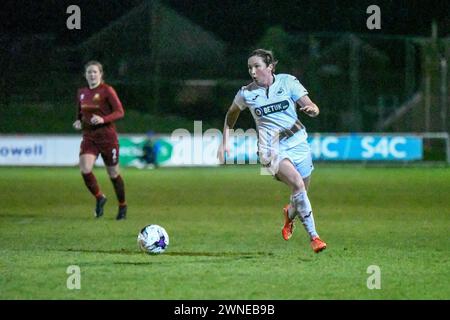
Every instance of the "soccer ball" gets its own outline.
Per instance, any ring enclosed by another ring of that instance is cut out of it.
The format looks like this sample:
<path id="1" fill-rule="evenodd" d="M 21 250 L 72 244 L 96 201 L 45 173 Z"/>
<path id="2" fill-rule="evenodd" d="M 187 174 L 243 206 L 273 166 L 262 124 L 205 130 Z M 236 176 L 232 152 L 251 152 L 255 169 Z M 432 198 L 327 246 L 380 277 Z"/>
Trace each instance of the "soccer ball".
<path id="1" fill-rule="evenodd" d="M 140 249 L 150 254 L 159 254 L 164 252 L 167 248 L 169 244 L 169 237 L 165 229 L 158 225 L 148 225 L 141 230 L 138 235 L 137 240 Z"/>

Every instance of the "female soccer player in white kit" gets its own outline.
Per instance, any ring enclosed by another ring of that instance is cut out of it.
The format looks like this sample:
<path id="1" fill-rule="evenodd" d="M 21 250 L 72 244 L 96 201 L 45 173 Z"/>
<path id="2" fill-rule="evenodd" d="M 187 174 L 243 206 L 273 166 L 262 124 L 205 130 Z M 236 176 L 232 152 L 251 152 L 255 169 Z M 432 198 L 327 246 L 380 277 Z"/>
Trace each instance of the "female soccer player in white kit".
<path id="1" fill-rule="evenodd" d="M 311 101 L 306 90 L 294 76 L 286 74 L 274 74 L 276 63 L 272 52 L 264 49 L 257 49 L 251 53 L 248 59 L 248 70 L 253 82 L 241 88 L 236 95 L 226 115 L 223 134 L 223 140 L 218 152 L 218 158 L 222 164 L 229 151 L 229 129 L 233 128 L 242 110 L 248 108 L 252 114 L 256 124 L 258 135 L 258 152 L 261 164 L 268 169 L 275 178 L 287 184 L 291 189 L 290 203 L 283 208 L 285 223 L 281 234 L 286 241 L 292 236 L 295 217 L 298 216 L 310 237 L 312 250 L 317 253 L 326 248 L 326 243 L 321 240 L 316 230 L 311 206 L 307 193 L 313 167 L 310 147 L 307 141 L 306 129 L 298 119 L 296 108 L 298 104 L 299 110 L 311 117 L 316 117 L 319 113 L 319 107 Z"/>

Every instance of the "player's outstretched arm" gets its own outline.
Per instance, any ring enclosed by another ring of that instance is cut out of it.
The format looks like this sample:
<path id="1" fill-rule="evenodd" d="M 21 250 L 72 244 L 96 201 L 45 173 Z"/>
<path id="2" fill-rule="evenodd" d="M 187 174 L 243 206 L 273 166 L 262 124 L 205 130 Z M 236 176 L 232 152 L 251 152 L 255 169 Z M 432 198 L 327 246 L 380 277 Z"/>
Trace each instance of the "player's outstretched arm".
<path id="1" fill-rule="evenodd" d="M 299 110 L 305 113 L 309 116 L 311 117 L 315 117 L 319 115 L 320 111 L 318 106 L 314 103 L 311 100 L 308 96 L 309 95 L 304 95 L 295 102 L 300 106 Z"/>
<path id="2" fill-rule="evenodd" d="M 239 116 L 241 111 L 239 107 L 234 103 L 233 103 L 228 110 L 226 115 L 224 124 L 222 144 L 219 147 L 217 154 L 218 160 L 219 158 L 220 163 L 224 163 L 225 162 L 225 158 L 229 153 L 229 147 L 228 143 L 229 137 L 229 130 L 233 128 Z"/>

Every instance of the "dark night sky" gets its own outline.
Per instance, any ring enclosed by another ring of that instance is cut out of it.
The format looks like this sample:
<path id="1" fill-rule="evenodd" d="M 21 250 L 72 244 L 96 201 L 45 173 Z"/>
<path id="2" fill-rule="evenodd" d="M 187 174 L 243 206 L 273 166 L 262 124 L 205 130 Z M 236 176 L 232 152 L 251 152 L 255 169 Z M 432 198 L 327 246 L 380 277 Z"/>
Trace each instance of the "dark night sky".
<path id="1" fill-rule="evenodd" d="M 439 36 L 450 36 L 450 1 L 389 1 L 363 0 L 359 1 L 337 0 L 320 1 L 316 0 L 270 1 L 266 0 L 236 1 L 168 0 L 162 2 L 231 44 L 241 45 L 250 42 L 255 42 L 270 25 L 280 25 L 291 32 L 330 31 L 346 31 L 385 34 L 419 35 L 426 36 L 430 35 L 430 24 L 434 18 L 439 24 Z M 61 44 L 71 44 L 76 43 L 93 34 L 141 2 L 140 0 L 40 0 L 7 0 L 2 2 L 2 8 L 0 14 L 1 32 L 15 36 L 36 33 L 55 33 Z M 66 29 L 66 8 L 71 4 L 80 5 L 82 16 L 82 30 L 74 30 L 70 31 Z M 366 29 L 366 20 L 368 16 L 365 9 L 372 4 L 380 5 L 382 18 L 382 31 L 370 31 Z"/>

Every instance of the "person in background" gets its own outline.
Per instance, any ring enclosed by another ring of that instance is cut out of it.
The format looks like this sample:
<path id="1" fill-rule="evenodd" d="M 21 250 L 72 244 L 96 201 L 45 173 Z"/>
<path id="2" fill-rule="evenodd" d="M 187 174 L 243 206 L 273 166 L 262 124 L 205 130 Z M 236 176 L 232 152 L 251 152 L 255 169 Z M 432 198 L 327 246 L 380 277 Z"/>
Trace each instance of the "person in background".
<path id="1" fill-rule="evenodd" d="M 79 165 L 84 182 L 91 194 L 96 198 L 95 217 L 100 218 L 103 214 L 107 198 L 101 190 L 96 178 L 92 171 L 96 160 L 100 154 L 104 162 L 108 174 L 113 185 L 118 202 L 118 212 L 115 220 L 121 220 L 126 218 L 127 210 L 127 204 L 125 198 L 125 191 L 124 182 L 119 171 L 119 146 L 117 132 L 114 122 L 124 117 L 124 110 L 122 104 L 113 87 L 103 82 L 103 68 L 101 63 L 97 61 L 89 61 L 84 67 L 85 75 L 88 86 L 79 89 L 77 95 L 77 106 L 76 119 L 72 126 L 77 130 L 82 130 L 82 138 L 79 156 Z"/>
<path id="2" fill-rule="evenodd" d="M 143 152 L 141 159 L 144 164 L 145 162 L 145 167 L 151 169 L 156 168 L 157 166 L 157 152 L 155 143 L 153 141 L 154 132 L 150 131 L 147 134 L 147 138 L 142 148 L 142 152 Z"/>

